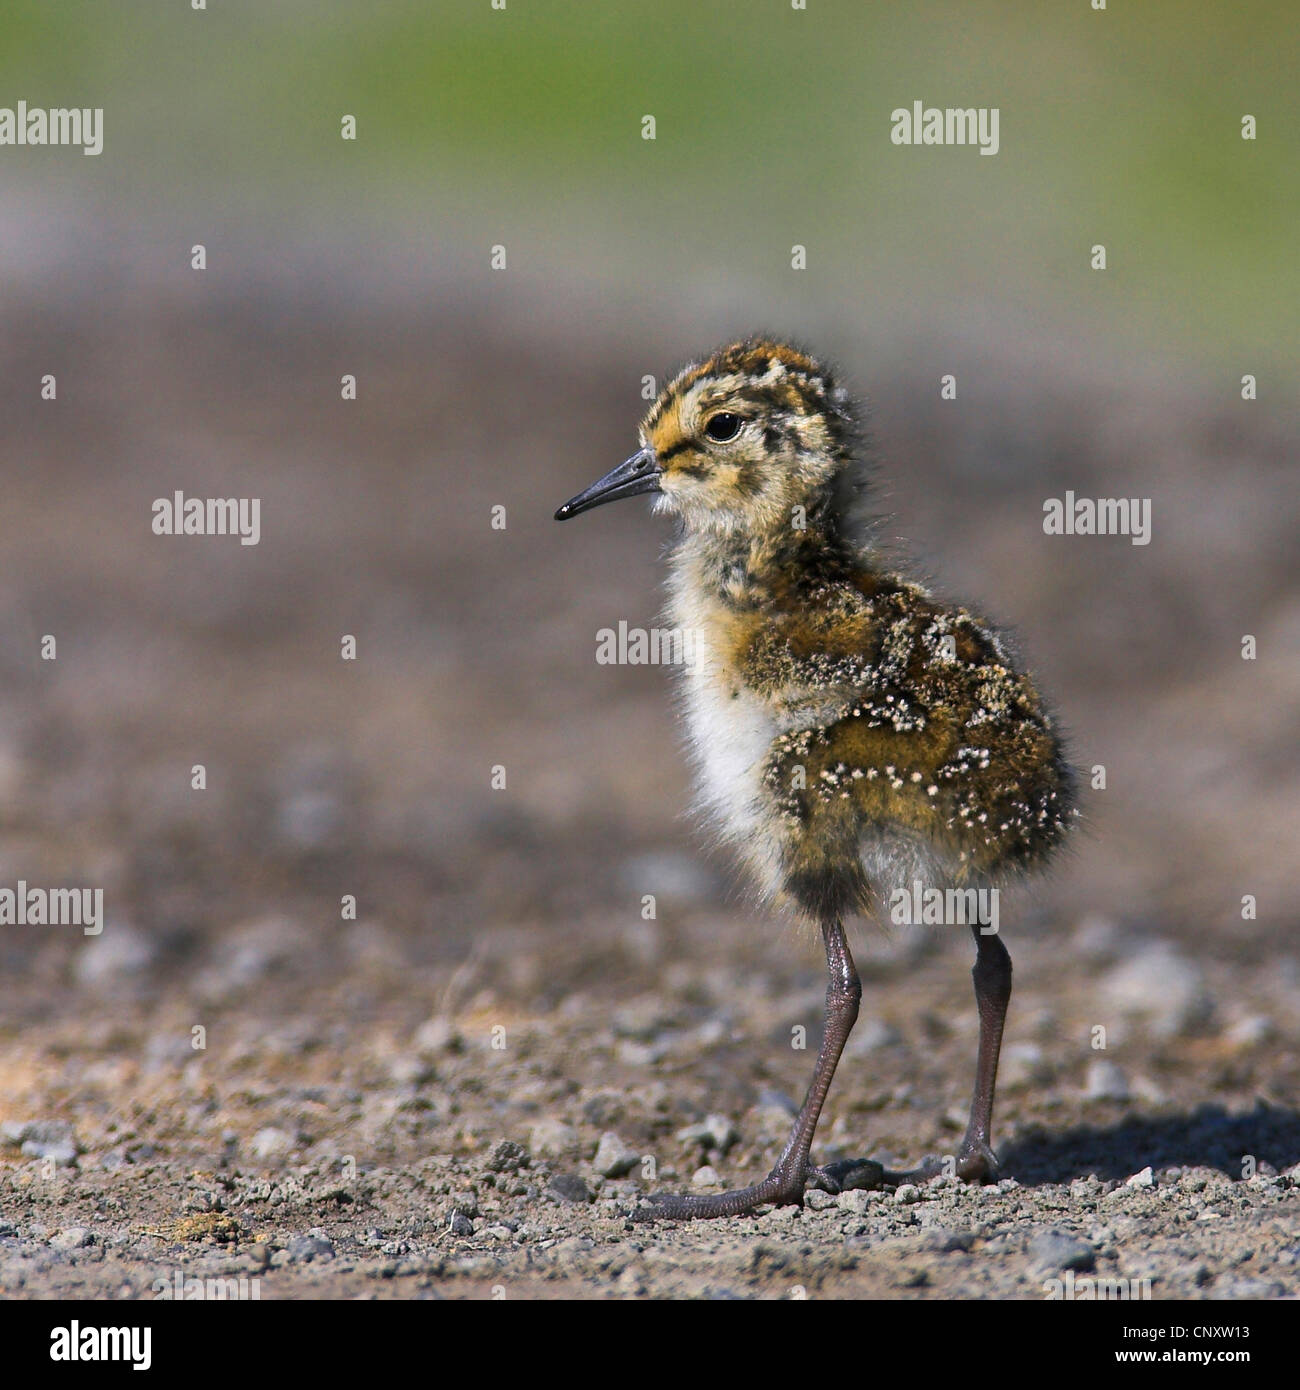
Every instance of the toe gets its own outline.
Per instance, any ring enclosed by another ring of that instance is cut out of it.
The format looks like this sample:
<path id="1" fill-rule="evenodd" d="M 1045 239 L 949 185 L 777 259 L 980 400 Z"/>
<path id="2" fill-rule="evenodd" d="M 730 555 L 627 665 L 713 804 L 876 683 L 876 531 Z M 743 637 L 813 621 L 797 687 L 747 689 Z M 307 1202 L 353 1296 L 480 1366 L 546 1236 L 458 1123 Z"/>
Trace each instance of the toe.
<path id="1" fill-rule="evenodd" d="M 884 1181 L 885 1171 L 881 1163 L 868 1159 L 851 1159 L 837 1161 L 809 1171 L 807 1185 L 832 1193 L 837 1193 L 853 1189 L 878 1189 Z"/>

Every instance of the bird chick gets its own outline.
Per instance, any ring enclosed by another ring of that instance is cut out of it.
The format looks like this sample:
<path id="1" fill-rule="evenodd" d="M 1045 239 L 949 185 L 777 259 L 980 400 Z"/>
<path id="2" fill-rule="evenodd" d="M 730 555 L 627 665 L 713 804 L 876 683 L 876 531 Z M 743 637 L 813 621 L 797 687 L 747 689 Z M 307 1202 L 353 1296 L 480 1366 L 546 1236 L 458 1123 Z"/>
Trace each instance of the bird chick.
<path id="1" fill-rule="evenodd" d="M 671 622 L 692 637 L 693 660 L 681 669 L 683 704 L 702 812 L 747 868 L 765 901 L 791 909 L 820 928 L 828 963 L 825 1030 L 812 1082 L 785 1148 L 766 1179 L 722 1195 L 655 1195 L 648 1213 L 677 1220 L 744 1213 L 761 1204 L 799 1203 L 808 1182 L 833 1191 L 862 1169 L 857 1162 L 811 1167 L 811 1142 L 836 1065 L 858 1013 L 861 987 L 843 928 L 846 916 L 874 913 L 899 890 L 986 890 L 1040 865 L 1063 840 L 1075 815 L 1072 771 L 1038 691 L 991 628 L 888 569 L 860 534 L 854 518 L 865 480 L 856 418 L 849 397 L 822 364 L 789 345 L 756 338 L 731 344 L 677 374 L 641 422 L 639 451 L 557 510 L 562 520 L 617 498 L 652 493 L 658 510 L 678 518 L 680 533 L 668 559 Z M 998 1057 L 1011 984 L 1011 959 L 987 916 L 968 920 L 978 948 L 974 974 L 980 1029 L 971 1119 L 954 1164 L 967 1181 L 992 1181 L 998 1168 L 989 1137 Z M 889 1178 L 924 1178 L 942 1169 L 929 1167 Z"/>

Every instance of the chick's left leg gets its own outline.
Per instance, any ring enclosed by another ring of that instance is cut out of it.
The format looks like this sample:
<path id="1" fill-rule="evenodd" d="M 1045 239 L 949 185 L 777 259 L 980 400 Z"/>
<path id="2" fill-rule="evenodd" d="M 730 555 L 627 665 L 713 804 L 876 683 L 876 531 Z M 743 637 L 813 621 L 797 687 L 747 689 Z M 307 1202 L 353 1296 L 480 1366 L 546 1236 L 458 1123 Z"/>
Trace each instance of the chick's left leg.
<path id="1" fill-rule="evenodd" d="M 653 1194 L 649 1206 L 637 1214 L 643 1219 L 691 1220 L 744 1214 L 763 1204 L 792 1205 L 801 1203 L 809 1171 L 809 1156 L 814 1133 L 843 1048 L 858 1016 L 861 987 L 841 921 L 829 918 L 821 925 L 828 969 L 825 1029 L 810 1088 L 783 1151 L 768 1176 L 756 1185 L 717 1195 Z"/>

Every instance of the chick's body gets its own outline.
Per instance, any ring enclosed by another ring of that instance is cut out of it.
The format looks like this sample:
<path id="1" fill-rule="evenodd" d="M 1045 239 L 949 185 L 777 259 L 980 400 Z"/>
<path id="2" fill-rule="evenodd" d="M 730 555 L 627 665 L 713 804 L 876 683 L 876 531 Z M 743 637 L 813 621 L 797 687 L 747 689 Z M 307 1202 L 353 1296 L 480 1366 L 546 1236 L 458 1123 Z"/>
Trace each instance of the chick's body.
<path id="1" fill-rule="evenodd" d="M 695 660 L 682 671 L 684 710 L 698 773 L 700 803 L 719 837 L 735 847 L 767 898 L 792 901 L 810 914 L 871 912 L 895 889 L 988 883 L 1044 857 L 1058 844 L 1072 817 L 1072 779 L 1051 720 L 1029 676 L 1018 670 L 999 637 L 964 610 L 937 604 L 921 587 L 877 568 L 827 536 L 805 533 L 771 554 L 730 536 L 685 540 L 671 560 L 669 613 L 673 627 L 692 633 Z"/>
<path id="2" fill-rule="evenodd" d="M 724 1195 L 656 1195 L 653 1216 L 693 1220 L 740 1214 L 767 1202 L 798 1202 L 808 1181 L 831 1189 L 862 1178 L 863 1165 L 811 1166 L 810 1147 L 837 1063 L 858 1014 L 861 987 L 842 923 L 853 912 L 872 912 L 897 891 L 987 887 L 1040 864 L 1062 840 L 1074 813 L 1071 771 L 1037 689 L 992 629 L 889 570 L 859 537 L 852 518 L 864 481 L 853 410 L 826 368 L 796 348 L 749 338 L 685 368 L 666 386 L 641 424 L 639 451 L 559 509 L 559 520 L 620 497 L 649 493 L 681 526 L 669 560 L 669 612 L 681 649 L 693 653 L 680 675 L 684 709 L 702 806 L 718 835 L 737 850 L 767 900 L 788 905 L 820 926 L 828 967 L 826 1024 L 811 1085 L 784 1150 L 764 1180 Z M 974 981 L 980 1028 L 971 1121 L 952 1164 L 892 1175 L 894 1182 L 950 1170 L 971 1181 L 989 1181 L 998 1171 L 989 1140 L 999 1050 L 1011 987 L 1011 962 L 994 920 L 958 915 L 975 935 Z"/>

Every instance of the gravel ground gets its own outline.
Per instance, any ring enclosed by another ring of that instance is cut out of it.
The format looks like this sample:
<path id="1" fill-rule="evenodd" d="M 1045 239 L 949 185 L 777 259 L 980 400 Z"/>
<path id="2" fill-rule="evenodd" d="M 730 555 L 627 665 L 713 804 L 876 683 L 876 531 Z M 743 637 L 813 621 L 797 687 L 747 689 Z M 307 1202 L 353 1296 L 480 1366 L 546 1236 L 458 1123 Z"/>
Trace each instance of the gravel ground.
<path id="1" fill-rule="evenodd" d="M 1066 406 L 1051 351 L 1026 349 L 999 375 L 1001 395 L 962 415 L 935 411 L 925 367 L 869 379 L 899 533 L 923 536 L 943 578 L 1012 621 L 1074 730 L 1078 762 L 1108 767 L 1108 790 L 1088 794 L 1088 832 L 1051 879 L 1002 906 L 1016 974 L 995 1133 L 1004 1182 L 811 1195 L 804 1208 L 681 1228 L 629 1222 L 640 1192 L 748 1182 L 767 1170 L 805 1086 L 821 1028 L 822 970 L 815 944 L 737 902 L 678 816 L 689 796 L 662 671 L 595 665 L 596 628 L 654 617 L 661 530 L 634 508 L 557 539 L 549 510 L 626 450 L 643 356 L 594 340 L 587 359 L 561 362 L 504 310 L 438 314 L 334 305 L 313 285 L 297 301 L 191 308 L 142 292 L 125 270 L 89 287 L 96 315 L 77 321 L 79 387 L 56 416 L 29 404 L 0 415 L 0 448 L 28 465 L 7 489 L 8 537 L 0 567 L 0 881 L 103 886 L 104 934 L 0 927 L 0 1293 L 151 1298 L 178 1278 L 258 1278 L 260 1297 L 839 1297 L 1043 1299 L 1053 1278 L 1138 1280 L 1156 1299 L 1293 1297 L 1300 1283 L 1300 957 L 1295 944 L 1299 599 L 1291 443 L 1263 404 L 1251 423 L 1159 383 L 1109 387 L 1074 374 Z M 863 1013 L 823 1118 L 816 1153 L 903 1165 L 952 1149 L 964 1123 L 976 1045 L 969 940 L 861 925 L 853 940 L 865 983 Z M 1062 491 L 1153 496 L 1156 540 L 1147 548 L 1044 538 L 1041 499 Z M 258 548 L 152 537 L 149 501 L 181 485 L 195 495 L 260 495 L 264 536 Z M 321 409 L 319 383 L 337 375 L 329 343 L 354 343 L 371 386 L 351 414 Z M 15 379 L 70 330 L 29 309 L 32 340 L 0 344 L 0 374 Z M 695 323 L 656 333 L 656 370 L 719 333 Z M 936 360 L 902 345 L 854 349 L 853 364 Z M 508 407 L 471 408 L 482 381 L 511 381 Z M 580 449 L 556 400 L 591 412 Z M 504 536 L 488 530 L 489 507 L 504 500 L 513 519 Z M 346 632 L 359 635 L 359 661 L 337 660 Z M 1241 633 L 1257 635 L 1261 660 L 1240 660 Z M 44 633 L 58 634 L 57 661 L 37 656 Z"/>
<path id="2" fill-rule="evenodd" d="M 1100 991 L 1132 977 L 1134 957 L 1167 971 L 1183 958 L 1159 948 L 1130 955 L 1122 938 L 1086 921 L 1062 942 L 1024 942 L 1000 1109 L 1004 1181 L 978 1190 L 944 1178 L 928 1185 L 808 1195 L 805 1207 L 704 1225 L 652 1226 L 629 1220 L 644 1190 L 751 1181 L 775 1157 L 811 1056 L 789 1046 L 792 1027 L 803 1022 L 815 1047 L 819 988 L 812 960 L 781 975 L 763 967 L 742 922 L 701 917 L 681 941 L 655 933 L 574 943 L 624 986 L 636 976 L 654 988 L 618 1003 L 572 985 L 543 954 L 511 950 L 517 972 L 548 972 L 556 1003 L 541 1014 L 486 984 L 493 967 L 462 968 L 442 992 L 443 1010 L 407 1029 L 391 1022 L 410 1010 L 396 953 L 383 976 L 361 966 L 342 984 L 302 987 L 282 978 L 295 946 L 281 922 L 245 934 L 227 1007 L 214 1010 L 208 1050 L 193 1054 L 182 1008 L 150 1004 L 143 1020 L 27 1029 L 7 1066 L 8 1108 L 34 1116 L 4 1125 L 0 1285 L 7 1294 L 150 1298 L 182 1279 L 259 1278 L 259 1297 L 734 1297 L 1045 1297 L 1063 1277 L 1130 1280 L 1138 1298 L 1254 1298 L 1293 1295 L 1300 1280 L 1300 1120 L 1279 1102 L 1296 1085 L 1295 1062 L 1278 1075 L 1275 1029 L 1297 1029 L 1294 983 L 1253 980 L 1272 1017 L 1219 1028 L 1205 1012 L 1235 972 L 1210 972 L 1198 1014 L 1167 1007 L 1130 1014 L 1119 1062 L 1089 1058 L 1086 1023 Z M 960 1130 L 976 1020 L 965 992 L 964 952 L 923 939 L 863 953 L 868 1006 L 824 1120 L 822 1152 L 834 1158 L 869 1153 L 892 1165 L 951 1149 Z M 249 993 L 264 995 L 283 1021 L 259 1030 L 248 1023 Z M 1054 968 L 1063 946 L 1089 964 L 1062 984 Z M 28 1076 L 27 1107 L 14 1105 L 15 1081 Z M 723 963 L 729 949 L 746 962 L 734 977 Z M 285 1017 L 286 993 L 304 1010 Z"/>

